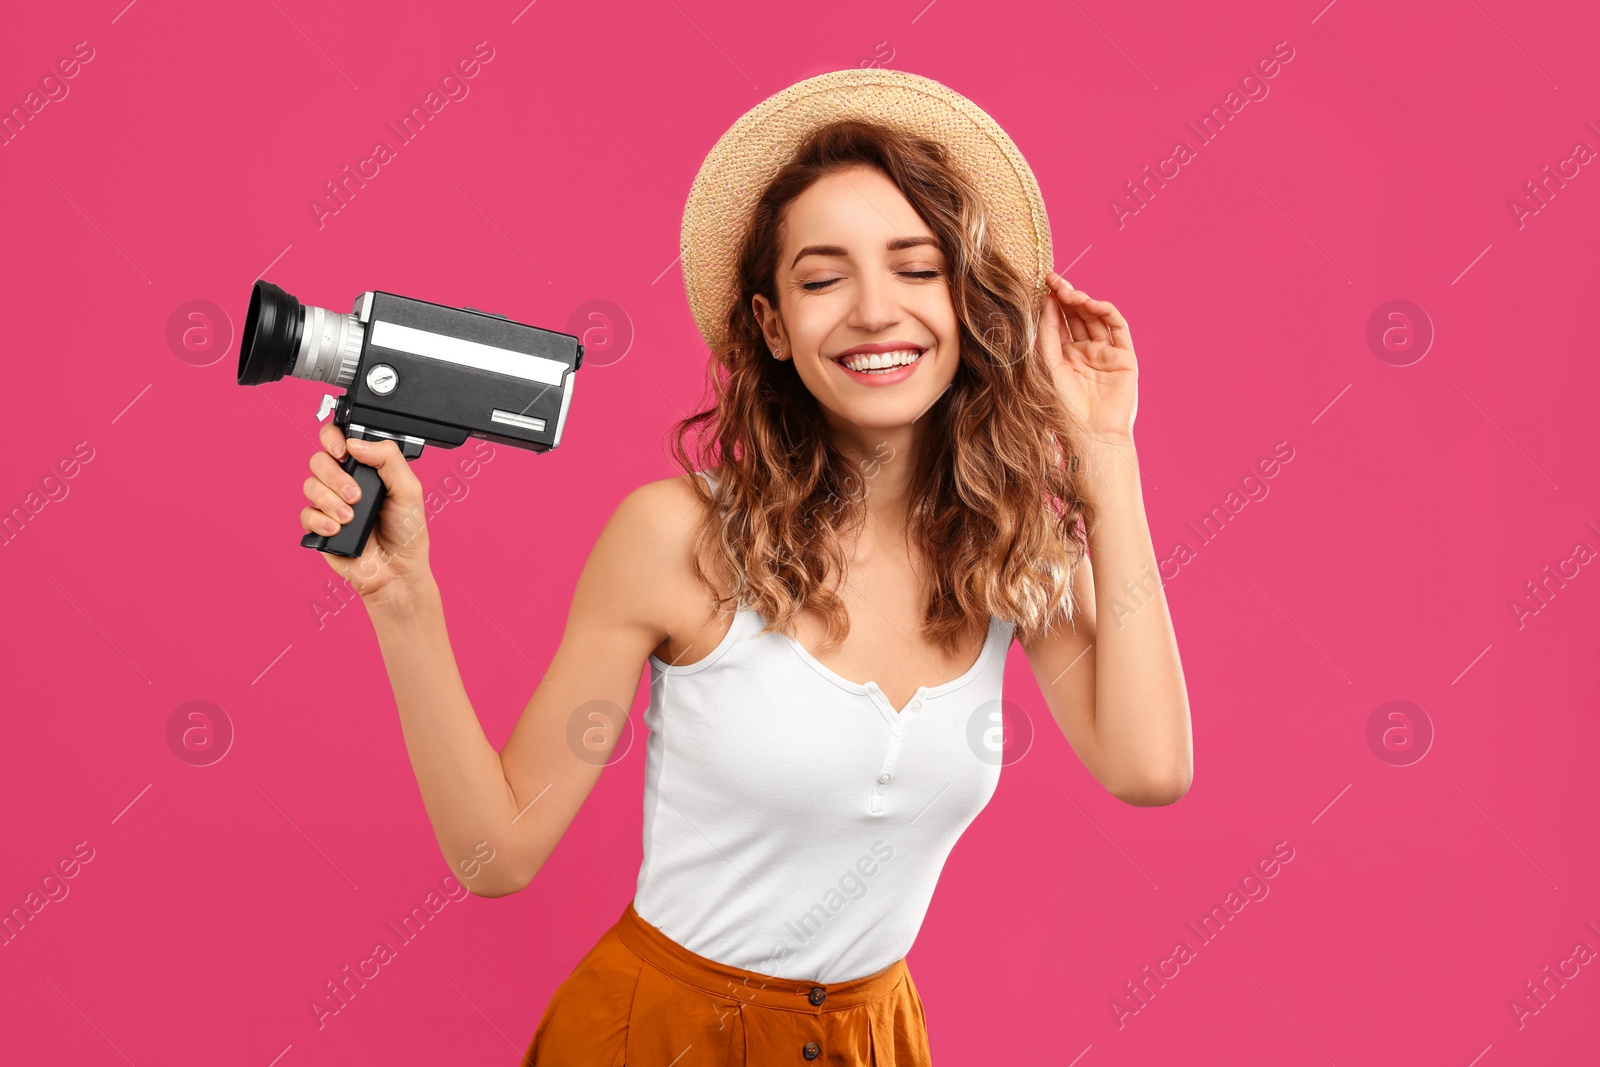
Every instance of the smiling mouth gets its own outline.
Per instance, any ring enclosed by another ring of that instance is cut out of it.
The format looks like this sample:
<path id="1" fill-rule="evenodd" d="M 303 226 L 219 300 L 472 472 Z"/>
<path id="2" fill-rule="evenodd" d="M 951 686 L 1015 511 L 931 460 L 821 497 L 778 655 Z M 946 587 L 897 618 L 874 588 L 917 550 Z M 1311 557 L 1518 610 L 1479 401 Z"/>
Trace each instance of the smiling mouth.
<path id="1" fill-rule="evenodd" d="M 886 374 L 902 367 L 914 364 L 926 353 L 926 349 L 908 349 L 900 351 L 870 354 L 854 354 L 837 358 L 836 362 L 853 371 L 866 374 Z"/>

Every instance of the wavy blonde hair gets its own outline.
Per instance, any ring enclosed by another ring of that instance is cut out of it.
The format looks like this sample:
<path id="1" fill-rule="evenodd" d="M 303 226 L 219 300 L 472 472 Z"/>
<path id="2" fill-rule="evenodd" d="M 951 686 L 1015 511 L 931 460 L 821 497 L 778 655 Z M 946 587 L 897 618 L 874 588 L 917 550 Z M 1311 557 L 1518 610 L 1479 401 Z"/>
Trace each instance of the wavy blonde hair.
<path id="1" fill-rule="evenodd" d="M 709 405 L 673 425 L 671 453 L 685 474 L 716 467 L 716 492 L 699 477 L 687 479 L 709 509 L 695 541 L 694 572 L 715 594 L 718 610 L 753 605 L 773 629 L 792 633 L 793 618 L 808 607 L 822 618 L 830 647 L 849 631 L 848 608 L 832 586 L 848 565 L 839 536 L 865 520 L 865 486 L 878 469 L 876 460 L 854 464 L 833 445 L 818 404 L 790 363 L 773 359 L 751 304 L 756 292 L 778 307 L 776 278 L 788 204 L 824 175 L 859 164 L 875 167 L 892 181 L 938 238 L 950 265 L 948 283 L 960 330 L 960 361 L 953 382 L 922 416 L 930 421 L 910 482 L 909 535 L 927 566 L 928 593 L 921 632 L 927 640 L 955 654 L 964 636 L 992 615 L 1015 623 L 1018 638 L 1027 642 L 1074 613 L 1070 576 L 1086 550 L 1093 505 L 1078 493 L 1077 459 L 1084 431 L 1061 400 L 1036 347 L 1042 298 L 989 240 L 981 197 L 936 142 L 874 122 L 844 119 L 818 128 L 774 176 L 756 205 L 737 267 L 738 295 L 707 368 Z M 720 592 L 702 564 L 705 555 L 734 580 L 732 592 Z"/>

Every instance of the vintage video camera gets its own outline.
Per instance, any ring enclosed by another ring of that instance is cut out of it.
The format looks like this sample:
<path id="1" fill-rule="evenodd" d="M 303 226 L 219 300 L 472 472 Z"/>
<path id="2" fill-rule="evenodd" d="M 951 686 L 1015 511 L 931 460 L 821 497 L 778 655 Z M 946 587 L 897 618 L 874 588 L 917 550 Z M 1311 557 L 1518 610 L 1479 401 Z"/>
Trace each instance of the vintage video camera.
<path id="1" fill-rule="evenodd" d="M 349 315 L 301 303 L 273 283 L 255 281 L 242 336 L 237 380 L 240 385 L 258 385 L 288 376 L 323 382 L 347 390 L 338 398 L 324 394 L 319 421 L 332 409 L 335 422 L 349 438 L 395 440 L 409 462 L 427 445 L 454 449 L 472 436 L 541 453 L 559 446 L 570 405 L 575 372 L 581 365 L 584 347 L 573 335 L 515 322 L 504 316 L 475 309 L 449 307 L 380 291 L 362 292 Z M 353 517 L 336 535 L 305 534 L 302 546 L 346 557 L 361 556 L 386 492 L 376 469 L 358 462 L 348 452 L 341 465 L 359 484 L 362 496 L 352 507 Z"/>

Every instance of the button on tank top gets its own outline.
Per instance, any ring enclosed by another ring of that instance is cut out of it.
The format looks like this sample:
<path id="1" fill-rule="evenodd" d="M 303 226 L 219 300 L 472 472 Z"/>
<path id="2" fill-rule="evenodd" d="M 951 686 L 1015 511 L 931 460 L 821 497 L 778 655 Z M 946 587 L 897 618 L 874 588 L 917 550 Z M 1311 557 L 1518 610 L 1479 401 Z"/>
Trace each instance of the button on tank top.
<path id="1" fill-rule="evenodd" d="M 651 655 L 642 861 L 633 904 L 640 917 L 691 951 L 721 963 L 783 978 L 839 983 L 870 974 L 905 956 L 914 942 L 948 853 L 995 792 L 1000 772 L 998 753 L 987 743 L 999 726 L 1003 671 L 1014 625 L 992 617 L 979 657 L 962 675 L 918 689 L 905 708 L 896 710 L 876 682 L 859 683 L 840 677 L 784 632 L 757 634 L 766 621 L 753 607 L 741 607 L 718 646 L 693 663 L 673 666 Z"/>

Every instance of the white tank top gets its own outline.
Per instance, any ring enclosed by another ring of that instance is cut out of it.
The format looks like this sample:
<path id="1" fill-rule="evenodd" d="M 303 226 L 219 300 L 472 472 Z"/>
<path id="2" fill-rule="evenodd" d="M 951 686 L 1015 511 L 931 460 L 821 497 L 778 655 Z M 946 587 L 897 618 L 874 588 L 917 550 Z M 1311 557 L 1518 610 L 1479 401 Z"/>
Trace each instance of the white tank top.
<path id="1" fill-rule="evenodd" d="M 643 856 L 633 905 L 639 916 L 691 951 L 721 963 L 776 977 L 832 983 L 869 975 L 908 954 L 950 850 L 993 795 L 1001 772 L 997 737 L 1004 665 L 1014 626 L 992 617 L 983 649 L 969 670 L 945 682 L 919 688 L 904 710 L 896 711 L 876 682 L 856 683 L 834 673 L 785 633 L 756 634 L 766 624 L 755 608 L 742 607 L 718 646 L 692 663 L 673 667 L 652 654 L 644 797 Z"/>

